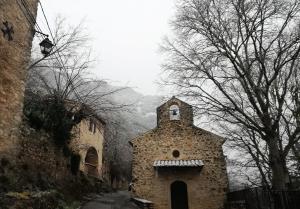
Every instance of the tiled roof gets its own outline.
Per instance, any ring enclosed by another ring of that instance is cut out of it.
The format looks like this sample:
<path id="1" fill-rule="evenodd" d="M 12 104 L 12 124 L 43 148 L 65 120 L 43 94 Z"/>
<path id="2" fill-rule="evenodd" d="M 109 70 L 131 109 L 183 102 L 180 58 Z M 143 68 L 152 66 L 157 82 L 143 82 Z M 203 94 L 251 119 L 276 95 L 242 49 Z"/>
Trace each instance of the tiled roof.
<path id="1" fill-rule="evenodd" d="M 201 161 L 203 160 L 155 160 L 153 164 L 154 167 L 201 167 L 205 164 Z"/>

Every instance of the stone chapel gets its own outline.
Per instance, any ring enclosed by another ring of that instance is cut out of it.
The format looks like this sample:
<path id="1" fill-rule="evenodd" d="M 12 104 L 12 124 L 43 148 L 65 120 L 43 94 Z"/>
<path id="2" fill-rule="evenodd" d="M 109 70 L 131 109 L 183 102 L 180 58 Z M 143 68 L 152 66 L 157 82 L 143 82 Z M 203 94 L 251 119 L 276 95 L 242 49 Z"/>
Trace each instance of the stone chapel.
<path id="1" fill-rule="evenodd" d="M 133 185 L 133 196 L 144 199 L 152 202 L 155 209 L 222 209 L 224 205 L 228 184 L 225 160 L 222 149 L 225 139 L 210 132 L 197 127 L 193 123 L 193 111 L 192 106 L 172 96 L 171 99 L 157 108 L 157 127 L 133 139 L 130 143 L 133 148 L 132 179 Z"/>

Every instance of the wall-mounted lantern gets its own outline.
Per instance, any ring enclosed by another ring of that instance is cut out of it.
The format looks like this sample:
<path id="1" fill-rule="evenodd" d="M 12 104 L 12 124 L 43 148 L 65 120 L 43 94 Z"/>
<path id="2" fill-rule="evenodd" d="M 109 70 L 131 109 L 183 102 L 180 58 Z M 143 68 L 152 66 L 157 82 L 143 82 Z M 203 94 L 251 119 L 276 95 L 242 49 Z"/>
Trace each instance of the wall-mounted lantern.
<path id="1" fill-rule="evenodd" d="M 48 38 L 46 38 L 39 44 L 41 49 L 41 53 L 45 56 L 48 56 L 50 53 L 54 45 Z"/>

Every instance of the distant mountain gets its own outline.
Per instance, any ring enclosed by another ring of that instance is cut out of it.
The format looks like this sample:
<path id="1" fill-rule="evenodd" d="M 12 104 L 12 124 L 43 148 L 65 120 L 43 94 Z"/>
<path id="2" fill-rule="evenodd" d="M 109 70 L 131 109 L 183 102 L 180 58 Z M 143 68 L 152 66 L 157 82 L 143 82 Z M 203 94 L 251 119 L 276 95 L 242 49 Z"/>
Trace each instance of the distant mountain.
<path id="1" fill-rule="evenodd" d="M 118 104 L 125 104 L 130 105 L 124 110 L 118 111 L 114 114 L 107 115 L 106 120 L 108 123 L 108 133 L 106 137 L 107 149 L 105 157 L 112 163 L 111 168 L 114 174 L 120 178 L 125 176 L 130 179 L 131 173 L 132 148 L 128 142 L 137 136 L 155 127 L 156 125 L 156 108 L 162 103 L 163 97 L 159 96 L 150 96 L 139 93 L 130 87 L 126 88 L 113 86 L 106 84 L 106 90 L 112 91 L 110 90 L 123 89 L 111 95 L 111 99 Z"/>
<path id="2" fill-rule="evenodd" d="M 130 122 L 136 128 L 137 132 L 141 133 L 140 132 L 154 128 L 156 125 L 156 108 L 162 104 L 163 98 L 162 96 L 150 95 L 144 95 L 140 93 L 129 87 L 125 89 L 124 89 L 119 92 L 115 93 L 113 97 L 116 102 L 124 104 L 130 104 L 132 105 L 129 112 L 125 112 L 123 113 L 128 122 Z"/>

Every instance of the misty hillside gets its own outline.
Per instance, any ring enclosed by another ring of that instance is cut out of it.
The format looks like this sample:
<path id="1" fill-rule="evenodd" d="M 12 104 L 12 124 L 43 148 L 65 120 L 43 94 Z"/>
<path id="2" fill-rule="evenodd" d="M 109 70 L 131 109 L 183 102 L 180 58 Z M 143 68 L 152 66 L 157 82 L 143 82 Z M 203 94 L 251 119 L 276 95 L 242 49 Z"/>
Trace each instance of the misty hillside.
<path id="1" fill-rule="evenodd" d="M 129 120 L 126 122 L 129 122 L 136 125 L 138 129 L 142 131 L 146 129 L 151 129 L 155 127 L 156 125 L 156 108 L 160 105 L 161 105 L 163 98 L 162 96 L 144 95 L 140 93 L 129 87 L 113 95 L 114 100 L 119 103 L 125 104 L 129 104 L 130 105 L 129 110 L 130 108 L 129 112 L 123 112 L 124 116 Z"/>
<path id="2" fill-rule="evenodd" d="M 124 177 L 130 179 L 131 173 L 132 148 L 128 142 L 140 134 L 141 134 L 155 127 L 156 125 L 156 109 L 162 102 L 162 96 L 149 96 L 139 93 L 133 89 L 128 87 L 129 88 L 121 89 L 124 87 L 118 87 L 107 84 L 106 86 L 106 90 L 123 89 L 111 95 L 111 99 L 118 104 L 125 104 L 129 106 L 115 113 L 106 115 L 105 119 L 107 123 L 106 138 L 106 152 L 105 156 L 110 163 L 112 178 L 122 178 Z"/>

